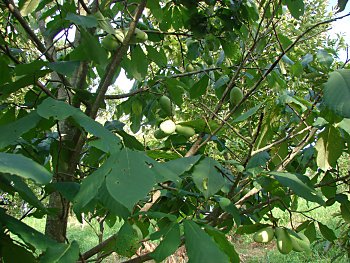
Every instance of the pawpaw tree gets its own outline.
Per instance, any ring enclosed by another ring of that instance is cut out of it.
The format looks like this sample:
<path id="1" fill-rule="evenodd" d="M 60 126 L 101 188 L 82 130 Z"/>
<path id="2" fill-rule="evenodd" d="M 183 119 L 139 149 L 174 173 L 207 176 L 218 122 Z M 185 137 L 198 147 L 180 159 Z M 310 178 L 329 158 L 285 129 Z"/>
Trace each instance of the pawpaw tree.
<path id="1" fill-rule="evenodd" d="M 297 226 L 293 221 L 293 214 L 304 214 L 298 206 L 298 199 L 305 199 L 315 209 L 340 203 L 340 216 L 348 223 L 350 216 L 350 204 L 344 186 L 348 185 L 349 173 L 339 162 L 349 152 L 350 132 L 350 72 L 348 62 L 338 61 L 337 53 L 344 45 L 342 39 L 327 41 L 326 32 L 332 22 L 348 15 L 327 15 L 324 1 L 308 0 L 175 1 L 165 0 L 95 1 L 3 0 L 0 6 L 0 102 L 0 182 L 1 196 L 0 218 L 1 236 L 0 257 L 5 262 L 84 262 L 97 255 L 99 261 L 113 252 L 130 262 L 163 261 L 184 245 L 189 262 L 240 262 L 240 257 L 227 235 L 254 234 L 254 241 L 266 243 L 274 240 L 282 254 L 292 251 L 309 252 L 317 230 L 331 243 L 337 239 L 334 230 L 306 214 Z M 117 231 L 86 251 L 81 251 L 80 245 L 85 240 L 70 240 L 67 236 L 68 220 L 84 221 L 86 215 L 112 227 L 118 219 L 124 224 Z M 15 195 L 29 207 L 21 216 L 9 208 L 8 196 Z M 27 217 L 46 218 L 45 233 L 22 221 Z M 280 225 L 276 208 L 291 214 L 289 227 Z M 130 90 L 114 94 L 116 90 L 126 90 L 119 77 L 121 73 L 134 82 Z M 147 241 L 157 244 L 153 249 L 140 255 L 139 251 Z M 348 1 L 338 0 L 338 12 L 343 11 Z"/>

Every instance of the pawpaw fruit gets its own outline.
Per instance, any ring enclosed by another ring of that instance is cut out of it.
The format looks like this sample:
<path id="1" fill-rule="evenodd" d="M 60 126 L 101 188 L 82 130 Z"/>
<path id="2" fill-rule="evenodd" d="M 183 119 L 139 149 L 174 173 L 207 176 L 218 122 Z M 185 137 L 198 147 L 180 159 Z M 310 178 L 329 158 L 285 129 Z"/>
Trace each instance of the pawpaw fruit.
<path id="1" fill-rule="evenodd" d="M 286 229 L 277 227 L 275 230 L 275 234 L 277 241 L 277 247 L 281 254 L 286 254 L 290 253 L 293 247 L 291 238 L 288 233 Z"/>
<path id="2" fill-rule="evenodd" d="M 114 51 L 118 48 L 120 44 L 115 36 L 111 34 L 108 34 L 108 35 L 104 37 L 101 44 L 105 49 L 110 51 Z"/>
<path id="3" fill-rule="evenodd" d="M 159 140 L 164 138 L 168 136 L 168 134 L 165 134 L 162 130 L 158 129 L 153 133 L 155 134 L 153 134 L 156 139 L 160 139 Z"/>
<path id="4" fill-rule="evenodd" d="M 186 71 L 189 72 L 190 72 L 194 71 L 194 67 L 190 64 L 189 63 L 186 67 Z"/>
<path id="5" fill-rule="evenodd" d="M 159 102 L 160 108 L 165 112 L 167 116 L 172 116 L 172 109 L 171 100 L 166 96 L 164 95 L 160 97 Z"/>
<path id="6" fill-rule="evenodd" d="M 290 237 L 292 242 L 292 246 L 293 250 L 297 252 L 310 251 L 310 242 L 306 236 L 304 234 L 300 233 L 296 233 L 292 231 L 291 230 L 289 235 Z"/>
<path id="7" fill-rule="evenodd" d="M 190 138 L 188 137 L 192 137 L 195 133 L 195 130 L 191 127 L 179 125 L 176 125 L 176 133 L 177 133 L 184 136 Z"/>
<path id="8" fill-rule="evenodd" d="M 262 243 L 267 243 L 271 241 L 274 237 L 274 229 L 271 227 L 267 227 L 262 229 L 261 229 L 254 234 L 253 238 L 255 242 Z"/>
<path id="9" fill-rule="evenodd" d="M 243 98 L 243 93 L 241 89 L 237 87 L 233 87 L 230 92 L 230 102 L 232 106 L 235 106 L 239 104 Z"/>
<path id="10" fill-rule="evenodd" d="M 131 38 L 129 43 L 131 44 L 142 43 L 148 40 L 148 34 L 143 31 L 137 28 L 135 28 L 133 36 Z M 115 32 L 115 37 L 121 42 L 123 42 L 125 37 L 126 36 L 128 32 L 128 28 L 123 28 L 125 29 L 116 29 Z"/>
<path id="11" fill-rule="evenodd" d="M 163 121 L 160 125 L 160 130 L 164 132 L 165 134 L 169 135 L 175 132 L 176 128 L 176 127 L 175 123 L 171 120 L 165 120 L 167 121 Z"/>

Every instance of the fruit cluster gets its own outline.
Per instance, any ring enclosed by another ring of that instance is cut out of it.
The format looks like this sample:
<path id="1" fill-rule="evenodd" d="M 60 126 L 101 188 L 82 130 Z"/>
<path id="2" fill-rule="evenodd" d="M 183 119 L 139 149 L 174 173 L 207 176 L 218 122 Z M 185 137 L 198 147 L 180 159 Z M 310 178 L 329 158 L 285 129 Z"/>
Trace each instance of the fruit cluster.
<path id="1" fill-rule="evenodd" d="M 253 238 L 255 242 L 262 243 L 267 243 L 271 241 L 276 236 L 276 242 L 278 250 L 283 254 L 288 254 L 293 250 L 297 252 L 310 251 L 310 242 L 306 236 L 301 233 L 297 233 L 289 229 L 277 227 L 276 228 L 270 227 L 266 227 L 261 229 L 254 234 Z"/>

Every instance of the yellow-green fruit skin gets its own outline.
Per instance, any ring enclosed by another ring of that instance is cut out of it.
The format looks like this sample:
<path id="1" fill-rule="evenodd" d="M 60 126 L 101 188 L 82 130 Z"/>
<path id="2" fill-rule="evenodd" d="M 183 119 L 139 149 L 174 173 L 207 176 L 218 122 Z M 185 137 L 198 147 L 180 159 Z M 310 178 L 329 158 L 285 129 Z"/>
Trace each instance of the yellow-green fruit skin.
<path id="1" fill-rule="evenodd" d="M 168 97 L 163 95 L 159 100 L 159 102 L 161 109 L 168 115 L 166 116 L 171 116 L 172 114 L 172 110 L 171 101 Z"/>
<path id="2" fill-rule="evenodd" d="M 110 51 L 114 51 L 115 50 L 119 47 L 119 43 L 117 39 L 112 35 L 108 34 L 110 35 L 107 35 L 107 36 L 103 38 L 102 42 L 102 46 L 106 49 Z"/>
<path id="3" fill-rule="evenodd" d="M 241 89 L 237 87 L 235 87 L 231 89 L 230 94 L 230 102 L 232 106 L 235 106 L 240 103 L 243 98 L 243 93 Z"/>
<path id="4" fill-rule="evenodd" d="M 264 228 L 255 233 L 253 237 L 254 241 L 260 243 L 267 243 L 271 241 L 274 237 L 274 229 L 271 227 L 267 227 L 265 228 Z"/>
<path id="5" fill-rule="evenodd" d="M 161 129 L 164 133 L 169 135 L 175 132 L 176 128 L 176 127 L 175 123 L 171 120 L 167 120 L 163 122 L 160 125 L 160 131 Z"/>
<path id="6" fill-rule="evenodd" d="M 189 138 L 190 137 L 191 137 L 195 134 L 195 130 L 191 127 L 179 125 L 176 125 L 176 132 L 179 134 Z"/>
<path id="7" fill-rule="evenodd" d="M 190 72 L 194 71 L 194 67 L 190 64 L 189 63 L 186 67 L 186 71 L 189 72 Z"/>
<path id="8" fill-rule="evenodd" d="M 288 233 L 285 229 L 281 228 L 276 228 L 275 231 L 275 233 L 277 241 L 277 247 L 281 254 L 286 254 L 290 253 L 293 248 L 292 243 L 292 241 Z"/>
<path id="9" fill-rule="evenodd" d="M 291 241 L 292 239 L 292 244 L 293 250 L 297 252 L 310 251 L 310 243 L 307 237 L 301 233 L 293 233 L 290 235 Z"/>
<path id="10" fill-rule="evenodd" d="M 168 136 L 168 135 L 163 132 L 163 131 L 159 129 L 154 132 L 154 137 L 159 140 L 164 138 Z"/>

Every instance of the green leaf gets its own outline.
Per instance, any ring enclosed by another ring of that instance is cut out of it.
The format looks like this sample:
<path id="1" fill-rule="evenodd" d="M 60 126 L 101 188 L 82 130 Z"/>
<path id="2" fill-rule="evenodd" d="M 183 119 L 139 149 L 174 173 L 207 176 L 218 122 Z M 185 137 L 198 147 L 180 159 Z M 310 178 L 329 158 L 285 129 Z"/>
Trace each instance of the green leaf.
<path id="1" fill-rule="evenodd" d="M 85 28 L 92 28 L 97 26 L 97 19 L 93 16 L 87 16 L 77 15 L 73 13 L 68 13 L 65 18 L 67 20 L 72 22 L 76 25 L 81 26 Z"/>
<path id="2" fill-rule="evenodd" d="M 5 124 L 6 125 L 0 125 L 1 134 L 0 139 L 0 149 L 12 144 L 17 140 L 25 133 L 32 129 L 33 128 L 38 124 L 41 119 L 41 118 L 37 113 L 36 111 L 32 111 L 32 112 L 21 118 L 13 122 Z"/>
<path id="3" fill-rule="evenodd" d="M 141 243 L 139 242 L 141 238 L 140 238 L 135 225 L 133 226 L 131 225 L 126 221 L 120 229 L 117 235 L 116 240 L 116 245 L 115 250 L 118 254 L 119 255 L 124 256 L 129 258 L 135 254 L 137 250 L 141 245 Z"/>
<path id="4" fill-rule="evenodd" d="M 49 183 L 53 175 L 42 166 L 30 159 L 22 155 L 18 154 L 13 154 L 0 152 L 0 172 L 3 173 L 13 174 L 27 179 L 31 179 L 39 184 L 45 184 Z"/>
<path id="5" fill-rule="evenodd" d="M 180 233 L 180 228 L 178 223 L 174 223 L 167 231 L 164 236 L 163 239 L 157 247 L 150 255 L 150 256 L 158 262 L 160 262 L 167 258 L 169 256 L 173 254 L 181 244 Z"/>
<path id="6" fill-rule="evenodd" d="M 6 237 L 3 233 L 0 238 L 0 244 L 2 256 L 2 261 L 5 262 L 21 262 L 32 263 L 36 263 L 37 261 L 33 255 L 25 248 L 21 246 L 17 245 L 19 243 L 17 241 L 16 244 L 11 240 L 7 234 Z"/>
<path id="7" fill-rule="evenodd" d="M 237 226 L 238 228 L 241 224 L 241 220 L 240 213 L 237 207 L 232 203 L 230 199 L 224 197 L 220 197 L 219 204 L 222 209 L 226 212 L 232 215 Z"/>
<path id="8" fill-rule="evenodd" d="M 208 225 L 206 225 L 205 230 L 209 235 L 213 237 L 215 241 L 220 247 L 222 251 L 226 253 L 227 256 L 228 254 L 231 263 L 238 263 L 241 261 L 240 260 L 239 256 L 235 250 L 234 246 L 233 246 L 232 242 L 229 241 L 225 235 L 225 234 L 214 228 Z"/>
<path id="9" fill-rule="evenodd" d="M 155 62 L 158 66 L 160 68 L 166 67 L 167 63 L 167 58 L 165 54 L 163 49 L 159 49 L 159 51 L 157 51 L 157 49 L 151 46 L 148 46 L 147 44 L 146 48 L 147 52 L 147 56 L 151 61 Z"/>
<path id="10" fill-rule="evenodd" d="M 294 174 L 282 172 L 270 172 L 269 174 L 274 176 L 276 180 L 278 180 L 283 186 L 288 187 L 297 195 L 309 201 L 315 202 L 320 204 L 323 205 L 324 201 L 320 195 L 315 191 L 316 190 L 304 182 L 305 181 L 309 180 L 308 177 L 301 175 L 298 176 Z M 300 179 L 301 177 L 303 181 Z"/>
<path id="11" fill-rule="evenodd" d="M 40 0 L 28 0 L 24 1 L 23 5 L 20 10 L 21 15 L 24 16 L 28 16 L 28 14 L 32 13 L 37 7 L 39 4 Z"/>
<path id="12" fill-rule="evenodd" d="M 0 174 L 0 189 L 2 189 L 8 192 L 11 190 L 11 192 L 18 192 L 18 193 L 23 200 L 27 202 L 31 205 L 42 210 L 46 209 L 30 188 L 26 183 L 24 183 L 22 179 L 14 175 L 4 174 Z M 6 187 L 7 189 L 4 188 Z"/>
<path id="13" fill-rule="evenodd" d="M 298 18 L 304 14 L 304 4 L 303 0 L 286 0 L 286 3 L 289 10 L 291 14 L 295 19 L 300 19 Z"/>
<path id="14" fill-rule="evenodd" d="M 193 221 L 185 220 L 184 223 L 185 239 L 185 243 L 187 254 L 189 259 L 188 263 L 203 263 L 218 262 L 222 263 L 226 262 L 230 262 L 229 258 L 218 246 L 210 237 L 207 233 L 203 230 Z"/>
<path id="15" fill-rule="evenodd" d="M 193 99 L 197 98 L 201 96 L 206 92 L 208 86 L 209 76 L 207 75 L 203 75 L 200 80 L 195 83 L 191 88 L 189 92 L 190 94 L 191 99 Z"/>
<path id="16" fill-rule="evenodd" d="M 79 61 L 59 61 L 57 62 L 52 62 L 48 64 L 48 67 L 54 71 L 65 76 L 72 77 L 76 69 L 79 67 L 80 63 Z"/>
<path id="17" fill-rule="evenodd" d="M 43 263 L 57 263 L 76 262 L 79 258 L 80 251 L 79 249 L 79 245 L 74 239 L 72 242 L 66 245 L 67 244 L 61 244 L 54 246 L 50 246 L 40 258 L 40 262 Z"/>
<path id="18" fill-rule="evenodd" d="M 106 177 L 106 182 L 107 188 L 112 197 L 131 211 L 136 203 L 141 199 L 145 198 L 154 185 L 156 181 L 154 170 L 154 161 L 141 152 L 133 151 L 125 148 L 116 154 L 116 160 L 110 173 Z"/>
<path id="19" fill-rule="evenodd" d="M 61 194 L 62 194 L 63 197 L 72 202 L 79 191 L 80 187 L 80 184 L 75 182 L 53 182 L 55 183 L 51 183 L 50 186 Z"/>
<path id="20" fill-rule="evenodd" d="M 325 50 L 322 49 L 317 51 L 317 55 L 316 55 L 318 60 L 320 64 L 328 68 L 330 68 L 330 67 L 334 60 L 332 56 Z"/>
<path id="21" fill-rule="evenodd" d="M 9 229 L 12 233 L 16 235 L 20 238 L 27 244 L 36 248 L 43 251 L 47 249 L 47 248 L 51 246 L 53 247 L 57 245 L 57 243 L 53 240 L 43 234 L 32 228 L 20 221 L 10 216 L 5 213 L 4 209 L 0 208 L 0 222 Z"/>
<path id="22" fill-rule="evenodd" d="M 285 49 L 289 47 L 289 46 L 294 42 L 292 41 L 286 36 L 280 33 L 278 34 L 278 38 L 281 43 L 283 48 Z"/>
<path id="23" fill-rule="evenodd" d="M 315 224 L 314 222 L 311 222 L 307 227 L 305 231 L 304 232 L 304 233 L 310 241 L 312 243 L 317 238 Z"/>
<path id="24" fill-rule="evenodd" d="M 148 63 L 147 58 L 142 49 L 138 44 L 131 53 L 132 73 L 135 79 L 140 81 L 144 80 L 147 74 L 148 68 Z"/>
<path id="25" fill-rule="evenodd" d="M 62 101 L 57 100 L 50 98 L 48 98 L 42 102 L 38 107 L 37 109 L 37 113 L 42 117 L 48 119 L 52 117 L 56 120 L 60 121 L 65 119 L 73 115 L 74 114 L 79 112 L 79 110 Z"/>
<path id="26" fill-rule="evenodd" d="M 331 72 L 328 80 L 325 85 L 324 90 L 324 101 L 327 106 L 336 113 L 342 117 L 346 118 L 350 118 L 350 102 L 349 104 L 350 98 L 350 69 L 341 69 Z"/>
<path id="27" fill-rule="evenodd" d="M 255 114 L 259 109 L 262 105 L 264 103 L 259 103 L 259 104 L 252 108 L 247 111 L 235 119 L 234 118 L 233 123 L 241 122 L 247 119 Z"/>
<path id="28" fill-rule="evenodd" d="M 341 155 L 343 151 L 344 147 L 344 141 L 340 134 L 338 130 L 332 126 L 328 126 L 323 132 L 319 134 L 319 138 L 315 146 L 317 153 L 317 164 L 322 170 L 326 171 L 332 167 L 335 167 L 338 159 Z"/>
<path id="29" fill-rule="evenodd" d="M 350 202 L 348 201 L 344 202 L 342 202 L 340 206 L 342 218 L 343 218 L 345 222 L 350 223 Z"/>
<path id="30" fill-rule="evenodd" d="M 80 213 L 90 202 L 92 200 L 97 196 L 98 192 L 104 181 L 106 176 L 111 172 L 113 166 L 116 161 L 116 155 L 111 155 L 99 168 L 89 175 L 82 181 L 80 189 L 78 193 L 74 199 L 74 204 L 73 208 L 76 213 Z"/>
<path id="31" fill-rule="evenodd" d="M 33 74 L 36 72 L 39 72 L 43 67 L 47 65 L 47 62 L 45 62 L 41 60 L 36 60 L 34 61 L 29 63 L 21 64 L 16 65 L 14 72 L 17 75 L 15 76 L 20 76 L 24 75 Z"/>
<path id="32" fill-rule="evenodd" d="M 185 91 L 184 87 L 184 83 L 183 83 L 180 81 L 173 78 L 169 78 L 165 80 L 166 87 L 169 93 L 171 98 L 174 103 L 180 107 L 182 107 L 181 106 L 183 102 L 183 95 Z"/>
<path id="33" fill-rule="evenodd" d="M 337 7 L 337 12 L 335 13 L 338 13 L 344 11 L 346 6 L 348 2 L 348 0 L 338 0 Z"/>
<path id="34" fill-rule="evenodd" d="M 223 175 L 218 170 L 221 166 L 217 161 L 211 158 L 207 157 L 197 163 L 192 171 L 193 180 L 196 186 L 203 194 L 207 198 L 208 198 L 216 193 L 221 189 L 225 182 Z"/>
<path id="35" fill-rule="evenodd" d="M 322 224 L 323 223 L 318 222 L 318 225 L 321 233 L 324 238 L 331 242 L 332 242 L 337 239 L 336 235 L 334 234 L 333 230 L 332 230 L 328 227 L 327 226 Z"/>

